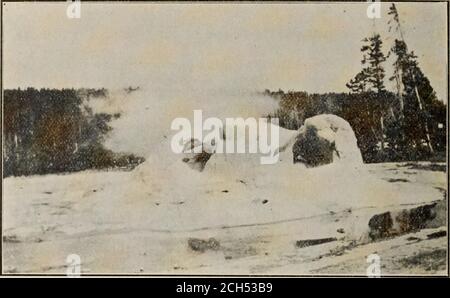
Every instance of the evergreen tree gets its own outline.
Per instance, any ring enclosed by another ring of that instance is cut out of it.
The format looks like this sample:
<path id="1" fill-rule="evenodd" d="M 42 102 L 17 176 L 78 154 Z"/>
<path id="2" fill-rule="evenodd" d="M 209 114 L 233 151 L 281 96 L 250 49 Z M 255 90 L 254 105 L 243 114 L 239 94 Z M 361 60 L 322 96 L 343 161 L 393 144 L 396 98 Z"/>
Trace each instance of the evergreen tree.
<path id="1" fill-rule="evenodd" d="M 384 148 L 384 117 L 383 112 L 384 100 L 379 100 L 386 91 L 385 90 L 384 82 L 385 72 L 382 63 L 386 61 L 386 57 L 382 51 L 382 42 L 380 34 L 373 34 L 372 36 L 362 40 L 365 44 L 361 47 L 361 51 L 363 54 L 363 58 L 361 62 L 363 68 L 346 86 L 354 93 L 369 93 L 363 99 L 362 105 L 360 108 L 366 110 L 366 117 L 365 121 L 369 123 L 368 128 L 372 133 L 374 138 L 378 140 L 382 151 Z M 377 150 L 374 146 L 371 150 L 375 151 Z M 376 103 L 372 102 L 374 100 L 381 101 Z M 376 95 L 378 96 L 372 96 L 371 94 Z"/>
<path id="2" fill-rule="evenodd" d="M 402 150 L 413 151 L 419 151 L 425 141 L 430 154 L 435 152 L 431 141 L 430 130 L 430 115 L 429 108 L 436 99 L 435 93 L 428 79 L 423 73 L 418 65 L 417 58 L 413 51 L 410 52 L 405 41 L 398 13 L 395 4 L 392 4 L 388 13 L 393 18 L 387 23 L 391 26 L 388 31 L 392 30 L 392 25 L 399 36 L 395 40 L 390 52 L 396 56 L 394 64 L 394 73 L 390 80 L 396 80 L 397 89 L 397 93 L 399 101 L 399 124 L 393 127 L 404 131 L 396 133 L 406 140 L 398 140 L 402 145 Z"/>
<path id="3" fill-rule="evenodd" d="M 370 37 L 363 39 L 364 44 L 360 50 L 363 54 L 363 58 L 361 62 L 363 69 L 348 83 L 345 85 L 353 92 L 360 92 L 371 91 L 379 93 L 385 91 L 384 81 L 385 73 L 382 63 L 386 60 L 386 58 L 382 51 L 382 41 L 379 34 L 375 34 Z"/>

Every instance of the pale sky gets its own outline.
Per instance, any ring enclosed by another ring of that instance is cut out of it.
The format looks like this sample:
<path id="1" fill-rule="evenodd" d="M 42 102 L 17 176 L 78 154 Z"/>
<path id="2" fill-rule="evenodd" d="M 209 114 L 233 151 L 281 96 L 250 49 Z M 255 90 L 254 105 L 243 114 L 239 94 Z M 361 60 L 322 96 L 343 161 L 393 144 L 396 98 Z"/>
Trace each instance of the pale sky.
<path id="1" fill-rule="evenodd" d="M 66 15 L 67 3 L 4 3 L 3 72 L 4 88 L 29 87 L 94 87 L 119 88 L 139 85 L 151 89 L 205 89 L 221 91 L 278 89 L 314 92 L 347 92 L 345 85 L 361 68 L 361 40 L 376 30 L 384 37 L 384 52 L 388 50 L 395 36 L 387 32 L 387 9 L 390 3 L 382 3 L 381 18 L 374 21 L 366 16 L 367 3 L 326 4 L 298 3 L 239 4 L 125 3 L 108 4 L 102 3 L 85 3 L 81 0 L 81 19 L 69 19 Z M 446 101 L 447 86 L 447 24 L 445 3 L 398 3 L 398 8 L 407 44 L 418 55 L 421 68 L 429 78 L 440 99 Z M 388 62 L 386 66 L 387 76 L 391 75 Z"/>

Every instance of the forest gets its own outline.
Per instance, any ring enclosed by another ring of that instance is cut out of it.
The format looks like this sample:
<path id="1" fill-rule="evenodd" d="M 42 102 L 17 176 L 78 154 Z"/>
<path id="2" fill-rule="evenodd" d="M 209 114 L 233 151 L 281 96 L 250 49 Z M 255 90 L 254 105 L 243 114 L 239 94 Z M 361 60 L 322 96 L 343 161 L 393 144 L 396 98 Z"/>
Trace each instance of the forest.
<path id="1" fill-rule="evenodd" d="M 445 161 L 446 153 L 446 106 L 443 101 L 438 99 L 429 80 L 420 67 L 417 55 L 409 49 L 405 40 L 396 6 L 392 4 L 389 9 L 389 30 L 394 38 L 393 44 L 387 53 L 383 52 L 383 43 L 381 35 L 375 32 L 370 36 L 362 40 L 362 48 L 361 71 L 348 81 L 346 85 L 350 93 L 310 94 L 306 92 L 285 91 L 281 90 L 275 91 L 265 90 L 264 94 L 271 96 L 280 102 L 278 112 L 268 116 L 278 117 L 282 127 L 290 129 L 296 129 L 301 126 L 305 119 L 319 114 L 328 113 L 335 114 L 347 120 L 354 130 L 365 162 L 387 162 L 394 161 L 427 160 Z M 393 72 L 387 79 L 395 84 L 396 88 L 394 92 L 386 90 L 385 84 L 386 78 L 385 64 L 389 57 L 393 60 Z"/>
<path id="2" fill-rule="evenodd" d="M 103 146 L 102 142 L 111 128 L 108 123 L 115 118 L 121 117 L 119 114 L 112 115 L 103 113 L 94 113 L 85 101 L 107 96 L 107 89 L 64 89 L 60 90 L 28 88 L 24 90 L 18 89 L 4 90 L 3 105 L 4 110 L 3 133 L 3 177 L 12 176 L 68 172 L 78 171 L 88 169 L 130 169 L 142 162 L 143 158 L 128 154 L 115 153 Z"/>

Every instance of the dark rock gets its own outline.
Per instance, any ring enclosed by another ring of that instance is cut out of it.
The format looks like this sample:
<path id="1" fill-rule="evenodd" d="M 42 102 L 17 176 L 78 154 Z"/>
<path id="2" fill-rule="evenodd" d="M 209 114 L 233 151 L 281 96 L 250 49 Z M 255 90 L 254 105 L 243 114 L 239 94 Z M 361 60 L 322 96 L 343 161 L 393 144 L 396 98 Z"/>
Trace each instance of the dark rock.
<path id="1" fill-rule="evenodd" d="M 337 241 L 337 238 L 332 237 L 332 238 L 311 239 L 305 240 L 299 240 L 296 242 L 296 246 L 299 248 L 300 248 L 317 245 L 334 241 Z"/>
<path id="2" fill-rule="evenodd" d="M 388 179 L 387 181 L 393 183 L 398 182 L 402 182 L 406 183 L 411 181 L 410 180 L 401 178 L 394 179 L 396 178 L 390 178 L 392 179 Z"/>
<path id="3" fill-rule="evenodd" d="M 369 236 L 371 240 L 375 240 L 413 232 L 426 228 L 436 228 L 445 225 L 445 202 L 443 199 L 442 201 L 409 209 L 405 209 L 393 212 L 387 212 L 375 215 L 369 220 Z"/>
<path id="4" fill-rule="evenodd" d="M 21 242 L 16 235 L 4 235 L 3 238 L 3 242 L 6 243 L 17 243 Z"/>
<path id="5" fill-rule="evenodd" d="M 437 238 L 444 237 L 448 234 L 447 233 L 446 231 L 437 231 L 439 232 L 432 233 L 427 235 L 428 240 L 429 239 L 433 239 Z"/>
<path id="6" fill-rule="evenodd" d="M 295 143 L 292 149 L 294 158 L 293 163 L 304 163 L 308 167 L 316 167 L 322 165 L 328 164 L 333 162 L 333 154 L 336 150 L 334 143 L 331 143 L 327 140 L 322 138 L 317 134 L 317 130 L 313 127 L 307 127 L 304 132 L 299 134 Z"/>
<path id="7" fill-rule="evenodd" d="M 203 145 L 199 140 L 195 139 L 191 139 L 191 140 L 187 142 L 184 146 L 185 157 L 181 159 L 183 160 L 182 161 L 189 165 L 191 168 L 199 171 L 203 171 L 206 165 L 206 164 L 212 155 L 212 153 L 208 153 L 203 149 Z M 195 153 L 193 152 L 194 148 L 198 147 L 202 145 L 202 149 L 200 153 Z"/>
<path id="8" fill-rule="evenodd" d="M 390 235 L 392 227 L 393 227 L 393 220 L 390 212 L 386 212 L 381 214 L 375 215 L 370 219 L 368 224 L 370 229 L 369 233 L 369 237 L 373 240 L 375 240 L 381 238 L 387 237 Z"/>
<path id="9" fill-rule="evenodd" d="M 436 217 L 436 213 L 433 209 L 437 204 L 432 204 L 430 205 L 426 205 L 411 209 L 407 210 L 403 210 L 396 216 L 396 220 L 399 224 L 398 233 L 405 233 L 419 230 L 425 228 L 428 221 L 430 221 Z"/>
<path id="10" fill-rule="evenodd" d="M 200 239 L 196 238 L 189 238 L 188 241 L 188 246 L 194 251 L 200 252 L 204 252 L 207 250 L 218 250 L 220 247 L 220 243 L 214 238 L 210 238 L 207 240 Z"/>
<path id="11" fill-rule="evenodd" d="M 421 241 L 421 239 L 417 237 L 415 237 L 411 236 L 413 237 L 409 237 L 405 240 L 410 241 L 418 241 L 416 242 Z"/>

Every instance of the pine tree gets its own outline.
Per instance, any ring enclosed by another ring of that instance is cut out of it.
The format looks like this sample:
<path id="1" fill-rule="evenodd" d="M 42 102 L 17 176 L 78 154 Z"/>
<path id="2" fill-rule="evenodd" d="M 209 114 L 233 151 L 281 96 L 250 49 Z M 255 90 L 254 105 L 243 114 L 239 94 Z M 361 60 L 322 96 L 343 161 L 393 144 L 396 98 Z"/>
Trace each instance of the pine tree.
<path id="1" fill-rule="evenodd" d="M 382 42 L 380 34 L 373 34 L 372 36 L 362 40 L 365 44 L 361 47 L 361 51 L 363 54 L 363 58 L 361 62 L 363 68 L 351 81 L 345 85 L 354 93 L 363 93 L 367 92 L 372 93 L 372 95 L 368 94 L 365 99 L 365 102 L 361 108 L 366 109 L 367 118 L 364 120 L 370 123 L 369 127 L 373 134 L 380 144 L 382 150 L 384 150 L 384 119 L 382 111 L 381 113 L 383 103 L 374 104 L 368 100 L 380 100 L 381 96 L 385 91 L 384 81 L 385 73 L 382 63 L 386 61 L 386 57 L 382 51 Z M 378 106 L 378 109 L 373 108 Z"/>
<path id="2" fill-rule="evenodd" d="M 400 35 L 396 38 L 389 54 L 393 53 L 396 57 L 394 64 L 394 73 L 390 80 L 395 80 L 397 87 L 397 93 L 400 105 L 400 114 L 398 127 L 405 131 L 400 134 L 408 139 L 401 142 L 415 148 L 420 147 L 422 143 L 422 139 L 424 139 L 431 154 L 434 150 L 431 141 L 429 125 L 429 120 L 430 116 L 427 107 L 432 101 L 436 99 L 435 93 L 428 79 L 423 73 L 418 65 L 417 58 L 413 51 L 409 52 L 407 45 L 405 41 L 398 13 L 395 4 L 392 4 L 388 13 L 393 18 L 387 23 L 390 25 L 389 32 L 394 24 L 394 30 Z"/>
<path id="3" fill-rule="evenodd" d="M 363 58 L 361 62 L 363 69 L 348 83 L 345 85 L 353 92 L 363 92 L 370 91 L 379 93 L 385 91 L 384 81 L 385 73 L 382 63 L 387 60 L 382 51 L 382 41 L 379 34 L 374 34 L 373 36 L 363 39 L 364 44 L 360 50 L 363 54 Z"/>

